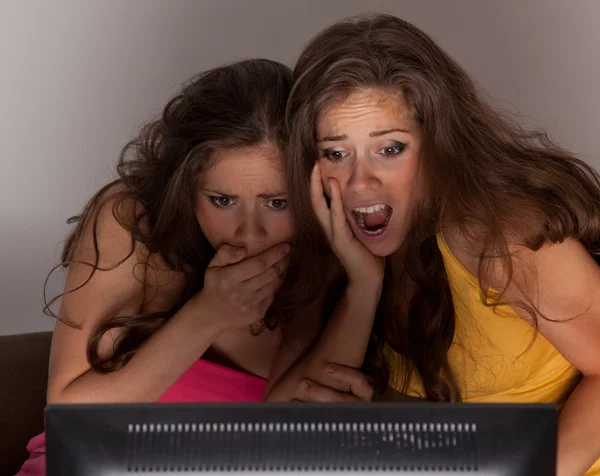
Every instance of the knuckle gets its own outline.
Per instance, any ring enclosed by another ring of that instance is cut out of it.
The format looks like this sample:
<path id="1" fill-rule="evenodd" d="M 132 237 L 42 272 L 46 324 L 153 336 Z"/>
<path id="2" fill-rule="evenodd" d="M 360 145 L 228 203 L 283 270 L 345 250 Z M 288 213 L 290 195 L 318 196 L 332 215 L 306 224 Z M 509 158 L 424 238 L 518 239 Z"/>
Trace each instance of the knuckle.
<path id="1" fill-rule="evenodd" d="M 279 269 L 275 266 L 268 269 L 268 277 L 270 281 L 276 280 L 279 276 L 280 274 Z"/>
<path id="2" fill-rule="evenodd" d="M 269 266 L 268 256 L 262 256 L 260 258 L 259 256 L 258 263 L 259 269 L 263 271 L 267 269 Z"/>
<path id="3" fill-rule="evenodd" d="M 374 393 L 374 389 L 373 388 L 368 381 L 365 376 L 365 378 L 363 378 L 360 385 L 364 388 L 363 394 L 365 399 L 370 401 L 373 397 Z"/>
<path id="4" fill-rule="evenodd" d="M 314 394 L 314 387 L 307 381 L 302 381 L 300 384 L 299 388 L 297 390 L 297 394 L 298 394 L 305 397 L 312 397 Z"/>

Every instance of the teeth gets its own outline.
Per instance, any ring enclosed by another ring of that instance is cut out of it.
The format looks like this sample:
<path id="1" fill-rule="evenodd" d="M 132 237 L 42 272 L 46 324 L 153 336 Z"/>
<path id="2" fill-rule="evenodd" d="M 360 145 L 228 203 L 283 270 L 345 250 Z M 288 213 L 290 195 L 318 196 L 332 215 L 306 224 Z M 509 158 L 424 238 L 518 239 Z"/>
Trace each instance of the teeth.
<path id="1" fill-rule="evenodd" d="M 353 209 L 354 213 L 355 212 L 366 214 L 373 213 L 383 210 L 386 206 L 384 204 L 379 204 L 368 207 L 361 207 Z"/>
<path id="2" fill-rule="evenodd" d="M 367 230 L 365 226 L 364 218 L 364 214 L 371 213 L 382 210 L 387 206 L 379 204 L 371 207 L 361 208 L 357 208 L 353 209 L 355 219 L 358 225 L 362 230 L 365 233 L 369 235 L 377 235 L 381 234 L 386 227 L 389 222 L 391 215 L 391 209 L 388 209 L 387 216 L 383 225 L 377 230 Z"/>

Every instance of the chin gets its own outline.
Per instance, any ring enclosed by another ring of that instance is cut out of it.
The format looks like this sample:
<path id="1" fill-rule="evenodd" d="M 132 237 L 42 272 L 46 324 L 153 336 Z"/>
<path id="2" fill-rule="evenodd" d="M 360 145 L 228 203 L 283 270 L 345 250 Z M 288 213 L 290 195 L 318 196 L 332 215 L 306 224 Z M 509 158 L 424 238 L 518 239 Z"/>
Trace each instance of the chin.
<path id="1" fill-rule="evenodd" d="M 375 256 L 384 258 L 393 254 L 398 248 L 398 246 L 390 240 L 389 242 L 371 243 L 363 243 L 364 246 Z"/>
<path id="2" fill-rule="evenodd" d="M 387 257 L 395 253 L 400 247 L 404 238 L 398 229 L 394 227 L 390 227 L 384 230 L 381 235 L 377 236 L 364 234 L 359 227 L 355 226 L 353 228 L 354 234 L 367 250 L 375 256 L 383 258 Z"/>

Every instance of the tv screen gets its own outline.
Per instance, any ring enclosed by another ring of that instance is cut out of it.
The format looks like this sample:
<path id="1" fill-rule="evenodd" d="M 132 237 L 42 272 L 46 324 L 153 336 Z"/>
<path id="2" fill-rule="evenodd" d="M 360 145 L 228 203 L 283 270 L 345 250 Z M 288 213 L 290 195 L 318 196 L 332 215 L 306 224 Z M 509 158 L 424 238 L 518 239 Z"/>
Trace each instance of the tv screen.
<path id="1" fill-rule="evenodd" d="M 421 403 L 328 404 L 155 404 L 51 405 L 46 409 L 47 476 L 117 476 L 135 474 L 302 473 L 320 474 L 333 472 L 356 473 L 390 472 L 413 475 L 439 473 L 448 475 L 525 476 L 555 476 L 557 428 L 557 408 L 552 405 L 510 405 Z"/>

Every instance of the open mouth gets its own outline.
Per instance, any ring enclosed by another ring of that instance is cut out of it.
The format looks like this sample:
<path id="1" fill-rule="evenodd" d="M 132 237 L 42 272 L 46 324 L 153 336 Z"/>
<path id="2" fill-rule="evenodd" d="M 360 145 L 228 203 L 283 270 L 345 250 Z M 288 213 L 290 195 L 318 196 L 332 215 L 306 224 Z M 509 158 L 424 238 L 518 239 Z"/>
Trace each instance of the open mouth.
<path id="1" fill-rule="evenodd" d="M 390 220 L 393 211 L 390 206 L 383 204 L 377 204 L 367 207 L 363 207 L 355 208 L 352 210 L 354 218 L 359 228 L 366 234 L 372 236 L 377 236 L 382 234 L 385 230 Z"/>

